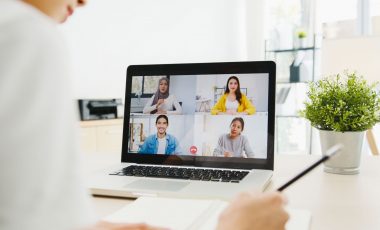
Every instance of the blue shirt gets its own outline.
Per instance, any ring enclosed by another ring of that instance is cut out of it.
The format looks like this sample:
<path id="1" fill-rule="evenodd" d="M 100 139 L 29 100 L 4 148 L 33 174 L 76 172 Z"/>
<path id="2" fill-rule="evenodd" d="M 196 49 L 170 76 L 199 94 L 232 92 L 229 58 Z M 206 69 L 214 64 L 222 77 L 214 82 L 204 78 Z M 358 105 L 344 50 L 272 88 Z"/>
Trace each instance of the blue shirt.
<path id="1" fill-rule="evenodd" d="M 157 154 L 158 146 L 159 144 L 157 134 L 154 134 L 147 137 L 142 145 L 139 150 L 139 153 L 146 154 Z M 182 152 L 179 145 L 177 138 L 172 135 L 168 134 L 166 134 L 165 139 L 166 137 L 166 142 L 165 155 L 179 154 Z"/>

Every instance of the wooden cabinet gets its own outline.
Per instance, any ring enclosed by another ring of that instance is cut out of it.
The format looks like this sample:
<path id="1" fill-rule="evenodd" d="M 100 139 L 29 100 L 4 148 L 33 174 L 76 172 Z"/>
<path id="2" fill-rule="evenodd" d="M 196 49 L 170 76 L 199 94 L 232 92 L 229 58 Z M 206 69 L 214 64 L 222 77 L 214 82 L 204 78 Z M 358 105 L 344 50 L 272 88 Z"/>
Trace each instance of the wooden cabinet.
<path id="1" fill-rule="evenodd" d="M 123 124 L 123 119 L 111 119 L 109 120 L 81 121 L 80 124 L 80 142 L 81 148 L 83 152 L 102 152 L 106 153 L 110 152 L 115 153 L 115 152 L 120 153 L 122 146 Z"/>

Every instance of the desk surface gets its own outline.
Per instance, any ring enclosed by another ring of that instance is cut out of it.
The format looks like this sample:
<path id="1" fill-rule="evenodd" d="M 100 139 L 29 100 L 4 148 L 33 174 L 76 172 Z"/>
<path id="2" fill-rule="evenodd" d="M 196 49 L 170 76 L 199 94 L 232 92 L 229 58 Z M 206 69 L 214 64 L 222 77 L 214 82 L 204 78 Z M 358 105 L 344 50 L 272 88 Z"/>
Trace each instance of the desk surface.
<path id="1" fill-rule="evenodd" d="M 362 158 L 361 170 L 358 175 L 339 175 L 324 173 L 322 166 L 316 169 L 285 190 L 285 193 L 289 199 L 289 205 L 294 208 L 306 209 L 311 211 L 312 215 L 311 230 L 328 229 L 343 229 L 347 230 L 352 229 L 380 229 L 380 157 L 366 156 Z M 318 156 L 304 155 L 275 155 L 275 169 L 273 178 L 271 183 L 267 190 L 273 190 L 293 176 L 302 169 L 318 158 Z M 127 204 L 133 201 L 132 199 L 106 198 L 102 197 L 93 197 L 96 215 L 103 217 L 117 210 Z M 119 155 L 102 154 L 86 155 L 87 172 L 117 163 L 120 159 Z"/>

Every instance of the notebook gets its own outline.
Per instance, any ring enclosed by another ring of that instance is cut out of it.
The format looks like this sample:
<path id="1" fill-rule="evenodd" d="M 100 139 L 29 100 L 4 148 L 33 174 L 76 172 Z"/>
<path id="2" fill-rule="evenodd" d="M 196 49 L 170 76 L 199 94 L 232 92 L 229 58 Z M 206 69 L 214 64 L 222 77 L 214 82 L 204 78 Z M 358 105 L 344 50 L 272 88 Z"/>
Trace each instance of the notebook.
<path id="1" fill-rule="evenodd" d="M 132 203 L 127 205 L 114 213 L 106 217 L 104 220 L 116 223 L 146 223 L 153 226 L 181 230 L 202 229 L 207 230 L 216 228 L 219 215 L 228 204 L 227 202 L 218 200 L 207 200 L 164 198 L 141 197 Z M 310 228 L 311 214 L 308 210 L 287 208 L 290 218 L 286 225 L 286 230 L 306 230 Z"/>
<path id="2" fill-rule="evenodd" d="M 240 62 L 140 65 L 129 66 L 127 70 L 125 99 L 123 136 L 121 158 L 121 163 L 94 174 L 90 183 L 91 192 L 96 195 L 128 197 L 155 196 L 197 198 L 215 198 L 228 200 L 243 190 L 263 190 L 272 176 L 274 151 L 275 109 L 275 63 L 268 61 Z"/>

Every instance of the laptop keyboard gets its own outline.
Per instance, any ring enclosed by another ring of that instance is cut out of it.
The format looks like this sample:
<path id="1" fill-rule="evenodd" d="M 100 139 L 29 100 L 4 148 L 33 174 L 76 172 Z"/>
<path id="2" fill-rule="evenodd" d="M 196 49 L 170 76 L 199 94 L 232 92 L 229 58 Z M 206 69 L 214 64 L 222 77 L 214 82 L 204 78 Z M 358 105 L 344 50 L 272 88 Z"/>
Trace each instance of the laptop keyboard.
<path id="1" fill-rule="evenodd" d="M 178 179 L 193 180 L 206 181 L 225 182 L 238 183 L 249 173 L 248 171 L 230 170 L 203 169 L 176 167 L 174 167 L 145 166 L 133 165 L 122 169 L 122 170 L 110 174 L 110 175 L 127 176 L 146 177 L 165 178 Z"/>

